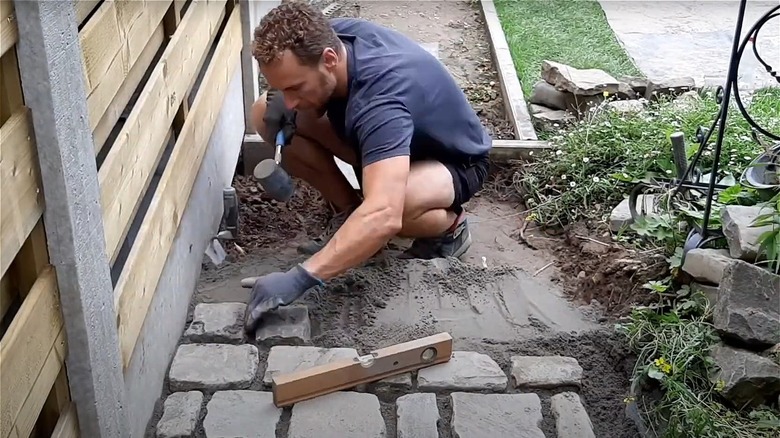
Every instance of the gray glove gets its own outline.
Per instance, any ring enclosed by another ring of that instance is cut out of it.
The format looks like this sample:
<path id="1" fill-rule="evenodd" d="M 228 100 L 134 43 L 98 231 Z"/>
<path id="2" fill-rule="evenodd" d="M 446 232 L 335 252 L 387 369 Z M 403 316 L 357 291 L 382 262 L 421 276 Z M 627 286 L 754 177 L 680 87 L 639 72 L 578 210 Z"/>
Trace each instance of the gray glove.
<path id="1" fill-rule="evenodd" d="M 250 336 L 254 334 L 264 314 L 275 309 L 280 306 L 287 306 L 299 298 L 308 290 L 318 285 L 323 285 L 322 281 L 314 276 L 299 264 L 285 272 L 277 272 L 262 276 L 257 278 L 252 286 L 251 299 L 245 314 L 245 330 Z"/>
<path id="2" fill-rule="evenodd" d="M 272 137 L 267 140 L 276 146 L 276 136 L 281 130 L 284 134 L 284 146 L 289 145 L 296 130 L 296 121 L 297 111 L 288 109 L 285 104 L 283 93 L 274 89 L 269 89 L 266 94 L 266 108 L 263 120 L 267 133 Z"/>

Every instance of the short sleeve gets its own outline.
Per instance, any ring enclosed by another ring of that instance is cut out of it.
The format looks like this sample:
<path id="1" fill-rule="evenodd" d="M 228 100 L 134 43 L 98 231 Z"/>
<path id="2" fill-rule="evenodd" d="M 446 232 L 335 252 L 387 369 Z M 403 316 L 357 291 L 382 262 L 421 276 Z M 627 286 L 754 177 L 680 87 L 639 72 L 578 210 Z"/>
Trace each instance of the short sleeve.
<path id="1" fill-rule="evenodd" d="M 414 129 L 411 115 L 403 102 L 403 89 L 397 77 L 390 77 L 383 80 L 381 86 L 373 86 L 361 91 L 362 108 L 356 114 L 354 126 L 361 152 L 363 167 L 384 159 L 410 154 L 410 145 Z"/>

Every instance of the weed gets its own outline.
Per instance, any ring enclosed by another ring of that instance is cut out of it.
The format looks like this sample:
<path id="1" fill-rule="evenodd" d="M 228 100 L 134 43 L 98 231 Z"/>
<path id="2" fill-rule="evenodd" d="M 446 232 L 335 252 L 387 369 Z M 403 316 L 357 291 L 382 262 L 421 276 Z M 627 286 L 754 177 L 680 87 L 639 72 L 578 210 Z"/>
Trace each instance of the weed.
<path id="1" fill-rule="evenodd" d="M 627 337 L 630 346 L 638 355 L 632 382 L 632 394 L 639 394 L 642 387 L 651 386 L 661 387 L 663 395 L 644 412 L 645 417 L 658 436 L 666 438 L 700 437 L 705 438 L 745 438 L 774 437 L 780 429 L 780 420 L 775 412 L 768 409 L 760 409 L 749 412 L 740 412 L 728 409 L 720 401 L 719 393 L 725 385 L 722 381 L 712 381 L 711 377 L 716 366 L 708 353 L 720 340 L 713 326 L 708 321 L 710 306 L 701 294 L 681 296 L 671 307 L 634 309 L 627 323 L 617 325 L 617 329 Z M 654 293 L 665 294 L 669 290 L 661 284 L 647 285 Z"/>
<path id="2" fill-rule="evenodd" d="M 770 270 L 776 274 L 780 274 L 780 193 L 778 193 L 767 204 L 769 212 L 759 215 L 750 226 L 757 227 L 771 226 L 771 229 L 763 232 L 758 238 L 757 242 L 759 245 L 759 256 L 764 256 L 766 259 L 758 264 L 767 264 Z"/>

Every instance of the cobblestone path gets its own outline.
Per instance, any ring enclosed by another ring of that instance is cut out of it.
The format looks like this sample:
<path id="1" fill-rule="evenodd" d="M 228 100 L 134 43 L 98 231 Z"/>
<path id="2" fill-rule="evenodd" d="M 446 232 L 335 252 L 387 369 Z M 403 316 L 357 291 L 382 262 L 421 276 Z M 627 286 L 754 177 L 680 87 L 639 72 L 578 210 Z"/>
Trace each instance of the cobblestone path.
<path id="1" fill-rule="evenodd" d="M 350 348 L 323 348 L 307 345 L 311 329 L 306 306 L 295 306 L 285 309 L 285 315 L 271 327 L 258 333 L 256 342 L 248 343 L 240 329 L 244 303 L 200 303 L 196 308 L 169 370 L 169 387 L 172 392 L 165 400 L 154 436 L 161 438 L 181 437 L 336 438 L 433 438 L 446 437 L 469 438 L 595 438 L 590 420 L 578 394 L 583 371 L 576 359 L 559 356 L 512 356 L 510 369 L 503 370 L 489 355 L 467 351 L 455 351 L 449 362 L 298 403 L 285 410 L 273 405 L 270 384 L 273 375 L 318 365 L 336 359 L 357 357 L 360 352 Z M 549 404 L 549 419 L 543 416 L 542 404 Z"/>

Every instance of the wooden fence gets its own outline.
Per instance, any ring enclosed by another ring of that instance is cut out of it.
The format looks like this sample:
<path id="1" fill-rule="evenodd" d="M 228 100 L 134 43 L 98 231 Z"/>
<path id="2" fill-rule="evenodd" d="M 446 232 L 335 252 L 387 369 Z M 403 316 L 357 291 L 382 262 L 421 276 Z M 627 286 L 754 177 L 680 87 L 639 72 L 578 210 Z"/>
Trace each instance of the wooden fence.
<path id="1" fill-rule="evenodd" d="M 123 367 L 128 366 L 203 158 L 242 45 L 240 10 L 234 0 L 140 0 L 88 1 L 74 1 L 82 59 L 89 124 L 92 132 L 97 166 L 107 258 L 114 274 L 114 305 Z M 0 232 L 2 281 L 0 285 L 0 438 L 38 436 L 79 436 L 78 415 L 71 398 L 64 362 L 68 351 L 55 270 L 49 263 L 44 212 L 46 206 L 33 124 L 36 115 L 26 107 L 17 57 L 18 33 L 12 0 L 0 0 L 0 162 L 2 191 Z"/>

